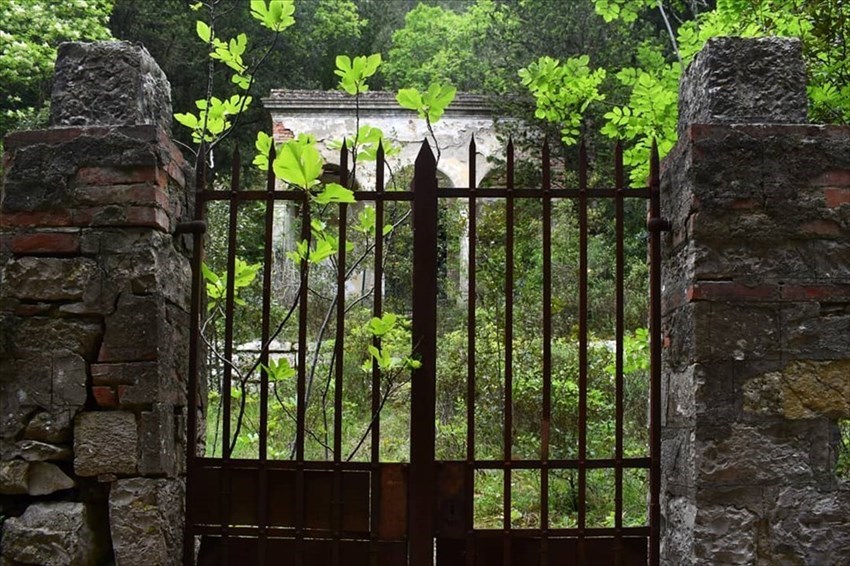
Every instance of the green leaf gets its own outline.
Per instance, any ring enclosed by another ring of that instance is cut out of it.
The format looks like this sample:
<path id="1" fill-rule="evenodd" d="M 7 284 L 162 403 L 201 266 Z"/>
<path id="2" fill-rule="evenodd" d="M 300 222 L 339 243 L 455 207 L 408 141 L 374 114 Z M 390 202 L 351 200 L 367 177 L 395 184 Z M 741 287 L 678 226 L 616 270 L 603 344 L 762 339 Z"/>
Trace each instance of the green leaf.
<path id="1" fill-rule="evenodd" d="M 324 238 L 316 241 L 315 249 L 309 252 L 309 261 L 312 263 L 317 264 L 337 253 L 337 246 L 332 238 Z"/>
<path id="2" fill-rule="evenodd" d="M 397 315 L 390 313 L 386 313 L 380 318 L 374 317 L 367 324 L 367 330 L 374 336 L 383 336 L 395 327 L 397 320 Z"/>
<path id="3" fill-rule="evenodd" d="M 274 161 L 273 168 L 276 176 L 286 182 L 306 190 L 316 185 L 322 172 L 323 160 L 319 152 L 312 143 L 304 143 L 304 138 L 287 141 L 283 146 Z"/>
<path id="4" fill-rule="evenodd" d="M 197 117 L 192 114 L 188 113 L 177 113 L 179 114 L 174 114 L 174 118 L 181 124 L 192 129 L 195 129 L 199 127 L 199 121 Z"/>
<path id="5" fill-rule="evenodd" d="M 291 365 L 289 361 L 286 357 L 281 357 L 276 360 L 271 359 L 268 366 L 263 366 L 267 373 L 270 381 L 275 382 L 285 381 L 293 378 L 297 373 L 295 369 Z"/>
<path id="6" fill-rule="evenodd" d="M 374 207 L 370 206 L 365 206 L 358 215 L 358 223 L 355 227 L 355 230 L 365 234 L 370 234 L 374 229 L 376 222 L 376 213 Z"/>
<path id="7" fill-rule="evenodd" d="M 363 71 L 364 78 L 367 78 L 373 75 L 382 62 L 381 53 L 377 53 L 375 54 L 369 55 L 366 59 Z"/>
<path id="8" fill-rule="evenodd" d="M 397 94 L 396 99 L 400 106 L 411 110 L 418 111 L 422 108 L 422 95 L 416 88 L 408 88 L 406 89 L 400 89 Z"/>
<path id="9" fill-rule="evenodd" d="M 204 22 L 199 19 L 196 23 L 196 32 L 199 37 L 206 43 L 210 43 L 212 36 L 212 29 Z"/>
<path id="10" fill-rule="evenodd" d="M 260 21 L 263 26 L 278 32 L 290 26 L 294 23 L 294 5 L 293 0 L 251 0 L 250 4 L 251 16 Z"/>
<path id="11" fill-rule="evenodd" d="M 316 195 L 315 199 L 318 204 L 341 203 L 355 203 L 354 192 L 336 183 L 328 183 L 318 195 Z"/>
<path id="12" fill-rule="evenodd" d="M 309 248 L 307 240 L 303 240 L 298 242 L 296 246 L 296 250 L 287 252 L 285 256 L 297 265 L 300 265 L 302 261 L 308 259 L 309 253 Z"/>

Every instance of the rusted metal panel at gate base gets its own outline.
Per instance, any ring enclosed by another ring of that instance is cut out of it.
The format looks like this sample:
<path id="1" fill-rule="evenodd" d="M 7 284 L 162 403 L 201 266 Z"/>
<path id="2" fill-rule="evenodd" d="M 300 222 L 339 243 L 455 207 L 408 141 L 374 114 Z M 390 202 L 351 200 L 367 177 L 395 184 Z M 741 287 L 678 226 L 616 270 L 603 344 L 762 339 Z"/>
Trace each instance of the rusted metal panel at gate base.
<path id="1" fill-rule="evenodd" d="M 296 554 L 297 542 L 293 539 L 268 538 L 265 542 L 265 563 L 277 566 L 293 566 L 296 562 Z M 231 537 L 228 541 L 228 552 L 242 566 L 250 566 L 260 563 L 260 547 L 256 537 Z M 370 566 L 370 545 L 368 541 L 340 540 L 339 551 L 343 558 L 344 566 Z M 303 542 L 304 563 L 314 566 L 323 566 L 332 563 L 332 547 L 329 540 L 308 539 Z M 405 542 L 380 542 L 376 547 L 377 562 L 382 566 L 407 566 L 407 550 Z M 205 536 L 202 541 L 197 563 L 198 566 L 227 566 L 222 559 L 222 538 Z"/>
<path id="2" fill-rule="evenodd" d="M 465 496 L 467 492 L 466 479 L 466 462 L 439 462 L 437 466 L 437 479 L 436 484 L 437 496 L 437 524 L 435 533 L 437 537 L 446 538 L 463 538 L 467 531 L 467 521 L 471 512 L 467 507 L 467 500 Z"/>
<path id="3" fill-rule="evenodd" d="M 351 533 L 369 533 L 370 473 L 366 471 L 343 471 L 341 475 L 341 498 L 339 505 L 341 516 L 341 530 Z M 223 522 L 221 497 L 209 496 L 217 493 L 221 484 L 222 467 L 198 466 L 190 478 L 188 500 L 194 511 L 193 520 L 197 525 L 219 525 Z M 259 467 L 230 468 L 229 524 L 235 526 L 245 525 L 249 526 L 258 525 L 259 511 Z M 332 498 L 334 471 L 308 470 L 304 472 L 306 518 L 303 526 L 308 529 L 333 529 L 332 521 L 334 502 Z M 296 485 L 296 470 L 264 470 L 268 475 L 267 508 L 268 506 L 268 527 L 296 527 L 295 503 Z"/>
<path id="4" fill-rule="evenodd" d="M 548 554 L 551 560 L 550 564 L 561 566 L 607 566 L 617 564 L 623 566 L 646 566 L 648 557 L 647 537 L 626 537 L 621 539 L 620 554 L 618 555 L 617 539 L 609 537 L 579 539 L 573 538 L 547 538 Z M 489 536 L 476 536 L 474 544 L 475 565 L 498 565 L 503 563 L 504 553 L 503 532 L 496 532 Z M 512 536 L 510 562 L 521 566 L 541 564 L 541 537 Z M 467 562 L 465 541 L 459 540 L 437 538 L 437 566 L 464 566 Z M 580 545 L 585 548 L 581 551 L 587 558 L 580 562 Z"/>
<path id="5" fill-rule="evenodd" d="M 408 514 L 407 504 L 408 496 L 408 479 L 407 466 L 403 464 L 380 464 L 380 513 L 378 525 L 378 537 L 383 540 L 402 540 L 406 538 Z"/>

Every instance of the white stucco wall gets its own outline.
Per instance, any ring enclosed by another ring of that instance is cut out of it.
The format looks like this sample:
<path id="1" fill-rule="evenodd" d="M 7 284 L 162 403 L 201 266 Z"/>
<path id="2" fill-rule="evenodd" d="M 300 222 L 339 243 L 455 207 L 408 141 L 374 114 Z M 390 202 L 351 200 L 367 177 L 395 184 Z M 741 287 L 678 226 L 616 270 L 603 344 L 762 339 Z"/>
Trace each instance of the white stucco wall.
<path id="1" fill-rule="evenodd" d="M 357 130 L 356 113 L 352 98 L 342 93 L 305 91 L 273 91 L 272 96 L 262 101 L 271 112 L 276 139 L 281 141 L 290 134 L 310 133 L 316 136 L 321 151 L 327 162 L 338 164 L 340 151 L 327 148 L 330 142 L 354 135 Z M 477 149 L 475 186 L 477 186 L 491 168 L 485 156 L 500 154 L 500 145 L 496 139 L 494 121 L 482 98 L 459 94 L 457 104 L 450 105 L 441 119 L 433 127 L 441 153 L 438 168 L 456 187 L 468 187 L 469 144 L 474 134 Z M 402 148 L 400 154 L 386 159 L 393 172 L 413 163 L 425 138 L 432 143 L 425 121 L 414 112 L 403 109 L 397 105 L 391 93 L 365 93 L 360 106 L 360 126 L 367 125 L 380 128 L 386 137 Z M 358 164 L 357 179 L 363 190 L 374 190 L 375 167 L 373 163 Z"/>

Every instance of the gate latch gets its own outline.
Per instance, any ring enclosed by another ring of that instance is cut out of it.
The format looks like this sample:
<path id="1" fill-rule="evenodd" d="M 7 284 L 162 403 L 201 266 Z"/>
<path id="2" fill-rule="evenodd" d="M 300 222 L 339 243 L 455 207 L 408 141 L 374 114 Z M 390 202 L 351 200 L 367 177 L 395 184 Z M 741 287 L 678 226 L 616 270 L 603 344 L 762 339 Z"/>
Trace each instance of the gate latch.
<path id="1" fill-rule="evenodd" d="M 192 220 L 194 221 L 179 222 L 175 228 L 175 235 L 188 233 L 195 234 L 202 234 L 206 232 L 207 226 L 206 222 L 201 220 Z"/>
<path id="2" fill-rule="evenodd" d="M 672 223 L 668 219 L 661 217 L 652 217 L 647 219 L 647 230 L 650 232 L 668 232 L 672 230 Z"/>

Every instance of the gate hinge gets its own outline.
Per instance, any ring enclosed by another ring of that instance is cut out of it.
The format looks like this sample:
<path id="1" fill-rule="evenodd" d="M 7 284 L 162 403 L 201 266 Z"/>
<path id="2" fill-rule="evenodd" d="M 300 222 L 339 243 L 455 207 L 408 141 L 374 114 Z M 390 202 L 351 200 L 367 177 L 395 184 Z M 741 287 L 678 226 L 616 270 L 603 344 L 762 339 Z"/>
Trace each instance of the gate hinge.
<path id="1" fill-rule="evenodd" d="M 201 220 L 192 220 L 194 221 L 181 222 L 176 225 L 175 231 L 175 235 L 187 233 L 198 234 L 202 234 L 206 232 L 207 226 L 206 222 Z"/>
<path id="2" fill-rule="evenodd" d="M 647 230 L 650 232 L 668 232 L 672 230 L 672 223 L 668 219 L 660 217 L 656 217 L 647 219 Z"/>

